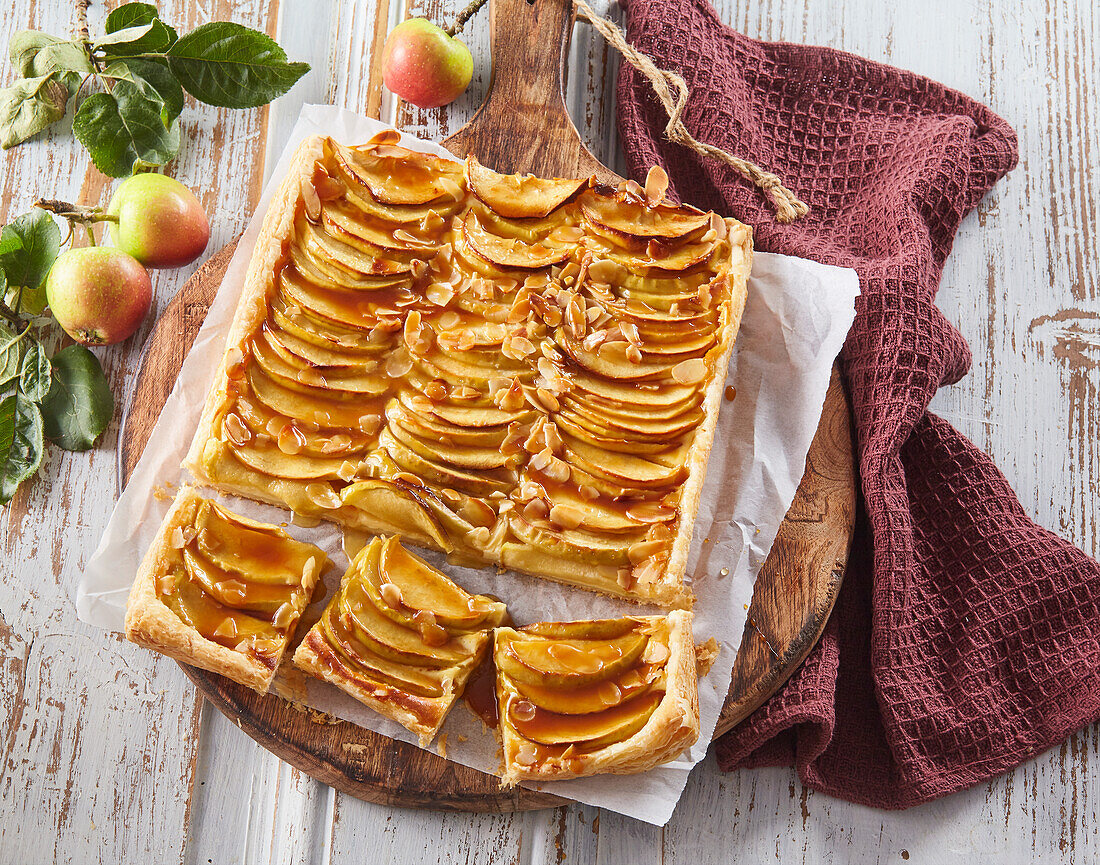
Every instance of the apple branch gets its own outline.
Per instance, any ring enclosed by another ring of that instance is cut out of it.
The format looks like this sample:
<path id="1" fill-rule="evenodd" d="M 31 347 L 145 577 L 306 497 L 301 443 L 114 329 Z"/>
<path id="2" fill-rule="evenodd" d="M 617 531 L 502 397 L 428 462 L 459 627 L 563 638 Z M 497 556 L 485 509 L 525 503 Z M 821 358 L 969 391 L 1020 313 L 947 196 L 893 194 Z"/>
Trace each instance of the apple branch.
<path id="1" fill-rule="evenodd" d="M 468 4 L 458 15 L 455 20 L 445 31 L 449 37 L 453 37 L 462 32 L 463 28 L 468 20 L 485 4 L 486 0 L 472 0 Z"/>

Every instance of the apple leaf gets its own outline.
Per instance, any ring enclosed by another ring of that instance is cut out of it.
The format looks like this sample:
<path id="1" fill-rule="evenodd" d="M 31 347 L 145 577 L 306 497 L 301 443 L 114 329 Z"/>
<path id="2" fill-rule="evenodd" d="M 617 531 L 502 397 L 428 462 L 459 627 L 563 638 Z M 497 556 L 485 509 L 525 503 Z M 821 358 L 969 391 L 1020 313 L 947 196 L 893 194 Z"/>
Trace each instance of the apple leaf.
<path id="1" fill-rule="evenodd" d="M 29 399 L 36 403 L 40 402 L 45 398 L 51 387 L 51 364 L 42 345 L 37 339 L 31 338 L 26 346 L 20 366 L 19 385 L 20 392 Z"/>
<path id="2" fill-rule="evenodd" d="M 5 505 L 12 499 L 19 485 L 37 472 L 42 462 L 44 451 L 44 432 L 42 415 L 37 405 L 22 394 L 16 392 L 0 402 L 0 505 Z"/>
<path id="3" fill-rule="evenodd" d="M 104 70 L 103 77 L 129 81 L 142 88 L 150 98 L 158 98 L 162 101 L 161 117 L 167 129 L 178 116 L 184 107 L 184 95 L 180 84 L 163 64 L 156 61 L 134 58 L 124 58 L 114 62 Z"/>
<path id="4" fill-rule="evenodd" d="M 167 52 L 169 68 L 186 90 L 202 102 L 219 107 L 244 108 L 260 106 L 283 94 L 310 69 L 308 63 L 287 63 L 286 54 L 276 42 L 265 34 L 232 22 L 213 22 L 201 26 L 180 38 Z"/>
<path id="5" fill-rule="evenodd" d="M 93 93 L 82 102 L 73 122 L 74 133 L 90 153 L 97 169 L 114 178 L 129 175 L 135 162 L 139 160 L 153 165 L 163 165 L 175 156 L 179 148 L 179 130 L 176 121 L 166 126 L 163 113 L 165 104 L 153 88 L 142 81 L 116 80 L 111 93 Z"/>
<path id="6" fill-rule="evenodd" d="M 154 18 L 148 21 L 130 26 L 108 33 L 94 43 L 94 49 L 110 55 L 133 55 L 163 52 L 175 41 L 175 32 L 158 19 Z"/>
<path id="7" fill-rule="evenodd" d="M 25 141 L 63 117 L 69 96 L 69 90 L 57 71 L 45 75 L 21 79 L 11 86 L 0 89 L 0 146 L 7 149 Z"/>
<path id="8" fill-rule="evenodd" d="M 22 343 L 23 333 L 17 334 L 4 325 L 0 325 L 0 391 L 19 376 L 22 359 L 23 347 Z"/>
<path id="9" fill-rule="evenodd" d="M 60 39 L 38 31 L 18 31 L 12 38 L 9 47 L 12 63 L 24 78 L 32 78 L 57 73 L 59 82 L 64 84 L 70 96 L 77 90 L 83 77 L 95 71 L 82 45 L 78 42 Z"/>
<path id="10" fill-rule="evenodd" d="M 48 394 L 41 404 L 46 437 L 65 450 L 80 451 L 91 448 L 110 422 L 114 408 L 114 399 L 101 366 L 95 355 L 82 345 L 71 345 L 56 354 L 52 359 L 52 382 Z"/>
<path id="11" fill-rule="evenodd" d="M 157 9 L 152 4 L 137 2 L 132 2 L 121 5 L 108 14 L 105 24 L 105 33 L 112 34 L 131 27 L 157 22 L 161 24 L 168 32 L 169 40 L 168 45 L 173 44 L 178 38 L 176 31 L 169 25 L 159 20 Z"/>
<path id="12" fill-rule="evenodd" d="M 39 315 L 45 307 L 44 281 L 60 249 L 61 233 L 56 223 L 47 211 L 36 208 L 20 216 L 4 227 L 0 233 L 0 248 L 7 244 L 18 244 L 12 250 L 0 251 L 0 266 L 6 275 L 7 291 L 6 297 L 14 301 L 18 297 L 19 309 L 13 309 L 18 315 L 21 311 L 33 315 Z"/>

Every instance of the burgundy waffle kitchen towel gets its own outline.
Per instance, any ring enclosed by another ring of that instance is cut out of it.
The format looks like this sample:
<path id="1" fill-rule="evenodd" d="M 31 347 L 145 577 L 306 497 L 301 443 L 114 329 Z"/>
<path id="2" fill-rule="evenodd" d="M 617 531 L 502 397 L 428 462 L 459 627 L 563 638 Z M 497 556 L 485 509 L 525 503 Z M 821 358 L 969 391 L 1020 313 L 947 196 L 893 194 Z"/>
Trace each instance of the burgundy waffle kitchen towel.
<path id="1" fill-rule="evenodd" d="M 834 50 L 751 40 L 724 27 L 704 0 L 631 0 L 627 6 L 629 40 L 664 68 L 682 72 L 692 91 L 685 122 L 695 137 L 752 159 L 778 174 L 811 208 L 808 218 L 779 226 L 762 194 L 725 167 L 661 138 L 666 119 L 647 83 L 624 62 L 618 87 L 621 140 L 633 175 L 641 179 L 651 164 L 662 163 L 682 200 L 730 214 L 755 226 L 758 248 L 855 268 L 862 279 L 857 318 L 840 358 L 853 404 L 863 496 L 852 555 L 838 604 L 820 644 L 784 689 L 716 746 L 721 768 L 794 763 L 808 787 L 882 808 L 903 808 L 976 784 L 1044 750 L 1100 716 L 1100 565 L 1027 518 L 1004 478 L 987 456 L 926 408 L 935 390 L 962 377 L 970 365 L 969 347 L 934 305 L 940 274 L 960 221 L 1017 161 L 1015 134 L 1006 122 L 976 102 L 929 80 Z"/>

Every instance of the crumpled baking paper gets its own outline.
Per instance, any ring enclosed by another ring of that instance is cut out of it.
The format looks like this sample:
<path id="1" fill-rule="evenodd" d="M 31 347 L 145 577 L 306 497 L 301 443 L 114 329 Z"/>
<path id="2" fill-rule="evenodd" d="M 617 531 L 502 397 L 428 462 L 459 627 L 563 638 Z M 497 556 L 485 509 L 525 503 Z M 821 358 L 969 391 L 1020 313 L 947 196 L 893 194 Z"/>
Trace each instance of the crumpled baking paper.
<path id="1" fill-rule="evenodd" d="M 687 569 L 695 596 L 695 642 L 714 637 L 722 648 L 709 674 L 700 681 L 701 736 L 695 745 L 675 760 L 636 777 L 607 775 L 532 786 L 658 825 L 668 822 L 694 765 L 704 757 L 726 696 L 755 581 L 804 472 L 806 455 L 820 417 L 832 365 L 853 320 L 858 281 L 855 272 L 786 256 L 757 253 L 748 291 L 748 301 L 727 377 L 736 397 L 723 400 Z M 164 492 L 189 479 L 180 468 L 220 358 L 264 214 L 298 144 L 310 134 L 330 135 L 346 144 L 360 144 L 385 127 L 382 123 L 330 106 L 308 105 L 301 114 L 141 458 L 78 585 L 76 603 L 80 619 L 109 630 L 121 631 L 130 584 L 169 504 Z M 518 625 L 535 621 L 593 618 L 651 611 L 644 607 L 510 572 L 451 567 L 437 554 L 425 555 L 469 591 L 494 593 L 504 599 Z M 396 739 L 416 744 L 416 737 L 328 684 L 306 677 L 286 662 L 273 688 L 290 698 Z M 489 773 L 498 769 L 496 737 L 462 705 L 455 705 L 441 733 L 447 758 Z M 324 523 L 312 528 L 289 525 L 290 534 L 325 548 L 337 565 L 326 573 L 328 599 L 347 564 L 340 527 Z M 215 496 L 233 510 L 251 517 L 285 525 L 291 519 L 287 511 L 232 496 Z M 438 145 L 403 135 L 404 146 L 448 156 Z M 298 638 L 315 619 L 324 603 L 314 603 L 297 631 Z"/>

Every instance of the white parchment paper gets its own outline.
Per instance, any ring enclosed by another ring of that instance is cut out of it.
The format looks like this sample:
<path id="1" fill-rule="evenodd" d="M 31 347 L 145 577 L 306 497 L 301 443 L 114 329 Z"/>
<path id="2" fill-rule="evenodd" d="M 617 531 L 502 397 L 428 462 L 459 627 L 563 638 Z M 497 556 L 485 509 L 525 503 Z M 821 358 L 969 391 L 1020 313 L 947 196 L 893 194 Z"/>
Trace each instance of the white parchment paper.
<path id="1" fill-rule="evenodd" d="M 818 423 L 832 365 L 853 320 L 858 281 L 855 272 L 789 257 L 757 253 L 749 285 L 748 302 L 728 374 L 737 396 L 723 401 L 687 568 L 695 595 L 695 640 L 717 639 L 722 649 L 709 675 L 700 682 L 701 738 L 676 760 L 638 776 L 601 776 L 534 786 L 662 826 L 670 818 L 693 765 L 705 755 L 725 697 L 758 570 L 766 558 L 803 473 L 807 451 Z M 362 143 L 385 125 L 333 106 L 308 105 L 304 108 L 150 438 L 146 448 L 77 587 L 76 605 L 81 620 L 114 631 L 121 631 L 130 584 L 169 504 L 154 491 L 190 480 L 180 468 L 220 359 L 257 235 L 274 190 L 285 175 L 295 148 L 309 134 L 329 135 L 346 144 Z M 471 592 L 491 592 L 505 599 L 517 624 L 546 620 L 578 619 L 644 612 L 646 608 L 510 572 L 466 569 L 447 564 L 440 555 L 425 555 Z M 307 677 L 285 662 L 273 687 L 285 696 L 413 745 L 416 737 L 329 685 Z M 462 704 L 453 709 L 441 733 L 448 759 L 491 773 L 498 769 L 497 740 Z M 325 523 L 312 529 L 289 525 L 290 534 L 325 548 L 337 565 L 325 574 L 329 598 L 347 564 L 340 527 Z M 236 512 L 284 525 L 291 517 L 286 511 L 232 496 L 214 496 Z M 438 145 L 402 135 L 404 146 L 448 156 Z M 321 601 L 311 607 L 298 630 L 299 638 L 320 613 Z"/>

